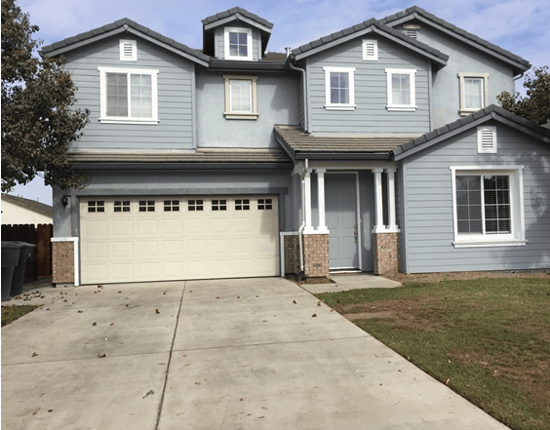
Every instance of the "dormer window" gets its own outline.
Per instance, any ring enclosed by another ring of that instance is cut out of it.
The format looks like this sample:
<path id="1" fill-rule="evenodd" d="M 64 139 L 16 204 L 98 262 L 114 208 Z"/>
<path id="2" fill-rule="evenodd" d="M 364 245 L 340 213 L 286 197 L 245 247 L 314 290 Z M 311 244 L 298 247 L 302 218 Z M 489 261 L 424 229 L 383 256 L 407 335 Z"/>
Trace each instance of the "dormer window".
<path id="1" fill-rule="evenodd" d="M 226 27 L 224 31 L 225 55 L 225 59 L 247 61 L 252 60 L 252 30 L 245 28 Z"/>

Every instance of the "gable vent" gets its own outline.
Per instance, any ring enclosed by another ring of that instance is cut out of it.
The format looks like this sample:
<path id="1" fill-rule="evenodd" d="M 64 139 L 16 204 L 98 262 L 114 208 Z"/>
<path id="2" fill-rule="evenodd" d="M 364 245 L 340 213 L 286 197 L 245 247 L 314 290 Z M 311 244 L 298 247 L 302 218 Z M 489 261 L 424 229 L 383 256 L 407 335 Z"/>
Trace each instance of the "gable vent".
<path id="1" fill-rule="evenodd" d="M 132 40 L 120 40 L 120 61 L 137 61 L 137 45 L 136 41 Z"/>
<path id="2" fill-rule="evenodd" d="M 412 24 L 407 24 L 409 25 L 404 25 L 403 27 L 406 36 L 416 39 L 417 37 L 418 30 L 422 29 L 420 25 Z"/>
<path id="3" fill-rule="evenodd" d="M 377 41 L 375 40 L 363 40 L 363 60 L 378 60 L 378 50 Z"/>
<path id="4" fill-rule="evenodd" d="M 496 153 L 497 151 L 496 131 L 496 127 L 478 127 L 478 153 Z"/>
<path id="5" fill-rule="evenodd" d="M 406 36 L 416 39 L 417 37 L 417 30 L 413 29 L 407 29 L 405 35 L 406 33 Z"/>

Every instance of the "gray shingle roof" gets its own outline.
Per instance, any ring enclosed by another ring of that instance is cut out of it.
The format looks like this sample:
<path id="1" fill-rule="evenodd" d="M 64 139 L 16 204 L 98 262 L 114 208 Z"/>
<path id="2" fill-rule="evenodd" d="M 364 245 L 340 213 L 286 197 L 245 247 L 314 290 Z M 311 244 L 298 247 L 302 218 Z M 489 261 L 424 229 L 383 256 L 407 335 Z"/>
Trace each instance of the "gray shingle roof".
<path id="1" fill-rule="evenodd" d="M 440 59 L 445 62 L 448 60 L 449 56 L 427 45 L 412 38 L 408 37 L 401 32 L 394 29 L 373 18 L 366 21 L 316 40 L 292 50 L 292 54 L 296 57 L 314 49 L 338 40 L 372 26 L 382 32 L 395 37 L 403 42 Z"/>
<path id="2" fill-rule="evenodd" d="M 32 200 L 21 197 L 3 193 L 1 195 L 1 200 L 11 203 L 18 206 L 46 216 L 53 217 L 53 210 L 52 206 Z"/>
<path id="3" fill-rule="evenodd" d="M 393 151 L 396 160 L 404 158 L 430 146 L 464 131 L 482 122 L 494 119 L 505 123 L 509 126 L 524 132 L 530 132 L 545 142 L 550 144 L 550 130 L 536 124 L 521 117 L 511 113 L 500 107 L 495 105 L 491 105 L 470 115 L 423 135 L 397 147 Z"/>
<path id="4" fill-rule="evenodd" d="M 411 140 L 411 137 L 399 137 L 395 136 L 385 137 L 359 136 L 312 136 L 303 131 L 299 126 L 283 125 L 275 125 L 274 132 L 277 140 L 294 159 L 300 158 L 300 154 L 309 154 L 308 157 L 312 157 L 316 154 L 334 154 L 349 155 L 355 157 L 359 154 L 363 154 L 368 159 L 368 154 L 389 154 L 394 149 Z"/>
<path id="5" fill-rule="evenodd" d="M 205 62 L 209 62 L 210 57 L 199 50 L 191 48 L 187 46 L 133 21 L 127 18 L 123 18 L 114 22 L 65 39 L 46 46 L 42 47 L 42 53 L 45 54 L 55 53 L 58 49 L 66 48 L 81 42 L 92 41 L 99 36 L 122 27 L 126 26 L 153 39 L 170 46 L 182 52 Z"/>
<path id="6" fill-rule="evenodd" d="M 71 161 L 78 163 L 181 163 L 214 164 L 253 164 L 276 163 L 290 163 L 291 161 L 288 155 L 284 152 L 280 150 L 248 149 L 221 149 L 202 149 L 195 152 L 169 153 L 164 154 L 160 153 L 146 152 L 140 153 L 118 152 L 96 153 L 92 152 L 84 153 L 76 153 L 70 155 Z"/>
<path id="7" fill-rule="evenodd" d="M 246 10 L 239 7 L 235 7 L 228 10 L 208 17 L 202 20 L 203 26 L 217 21 L 222 19 L 227 18 L 238 13 L 256 22 L 261 25 L 271 29 L 274 25 L 272 23 Z"/>
<path id="8" fill-rule="evenodd" d="M 415 14 L 441 26 L 463 37 L 476 44 L 478 44 L 499 54 L 515 62 L 520 64 L 525 68 L 520 71 L 526 71 L 532 66 L 528 61 L 510 52 L 472 34 L 436 16 L 417 6 L 413 6 L 405 10 L 381 19 L 381 23 L 389 25 L 394 22 L 410 16 L 414 18 L 413 14 Z"/>

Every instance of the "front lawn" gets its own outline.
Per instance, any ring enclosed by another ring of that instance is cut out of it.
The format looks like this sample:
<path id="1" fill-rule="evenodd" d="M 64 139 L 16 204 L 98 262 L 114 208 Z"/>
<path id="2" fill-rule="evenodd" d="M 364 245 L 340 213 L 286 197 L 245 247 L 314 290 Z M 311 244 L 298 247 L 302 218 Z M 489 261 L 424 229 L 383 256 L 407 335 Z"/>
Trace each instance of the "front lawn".
<path id="1" fill-rule="evenodd" d="M 1 325 L 2 327 L 12 322 L 25 315 L 33 310 L 39 306 L 36 305 L 1 305 Z"/>
<path id="2" fill-rule="evenodd" d="M 540 278 L 502 278 L 406 284 L 397 289 L 367 289 L 317 295 L 320 299 L 416 365 L 514 430 L 533 430 L 550 429 L 550 276 Z"/>

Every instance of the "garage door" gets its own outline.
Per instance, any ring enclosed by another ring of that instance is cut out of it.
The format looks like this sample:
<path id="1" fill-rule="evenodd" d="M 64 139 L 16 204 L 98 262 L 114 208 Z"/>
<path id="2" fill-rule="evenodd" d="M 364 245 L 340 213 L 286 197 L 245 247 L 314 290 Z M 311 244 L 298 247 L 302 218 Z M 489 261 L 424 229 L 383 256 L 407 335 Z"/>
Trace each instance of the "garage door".
<path id="1" fill-rule="evenodd" d="M 278 229 L 278 202 L 276 196 L 263 196 L 171 197 L 127 197 L 81 199 L 80 208 L 81 230 L 81 275 L 83 284 L 100 283 L 136 282 L 193 279 L 268 276 L 277 276 L 279 272 Z"/>

